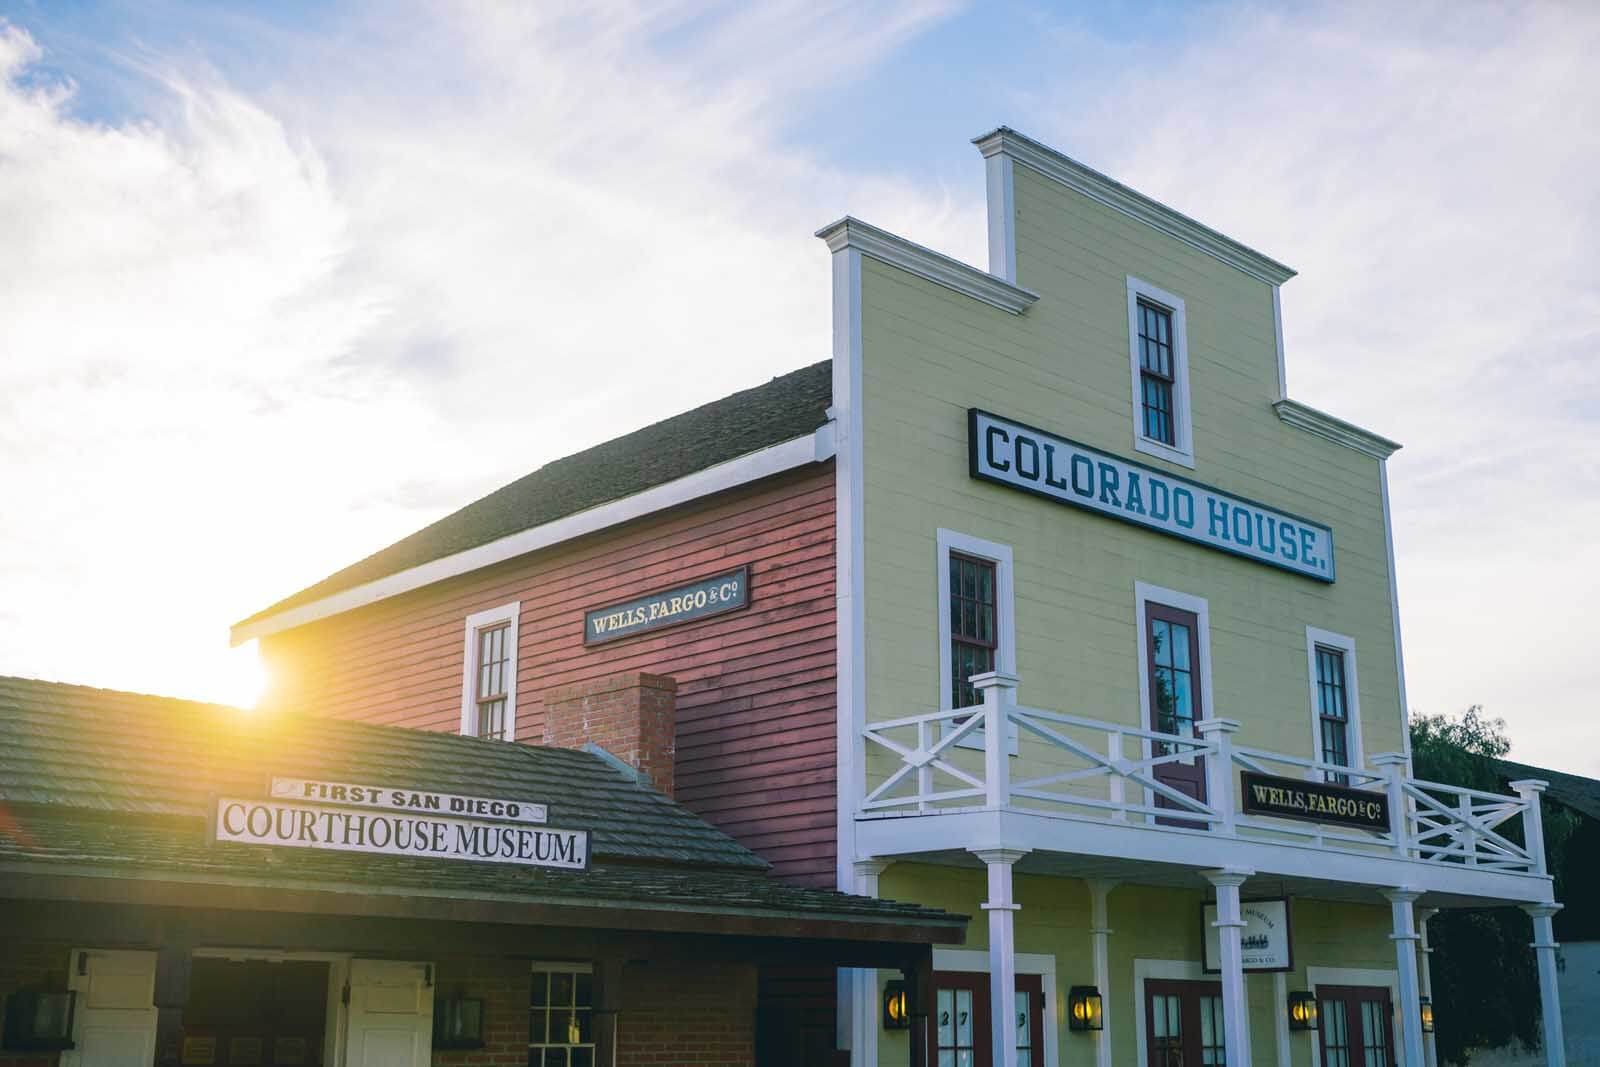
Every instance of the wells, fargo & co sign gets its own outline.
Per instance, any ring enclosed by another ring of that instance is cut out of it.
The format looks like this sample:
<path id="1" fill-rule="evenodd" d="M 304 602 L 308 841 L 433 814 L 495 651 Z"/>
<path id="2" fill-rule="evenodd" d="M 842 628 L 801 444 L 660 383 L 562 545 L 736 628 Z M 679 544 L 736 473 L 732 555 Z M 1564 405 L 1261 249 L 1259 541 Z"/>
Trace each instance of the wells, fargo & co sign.
<path id="1" fill-rule="evenodd" d="M 1242 810 L 1247 814 L 1257 814 L 1310 822 L 1339 824 L 1386 833 L 1390 828 L 1388 800 L 1383 794 L 1337 785 L 1242 771 L 1240 775 L 1243 798 Z"/>
<path id="2" fill-rule="evenodd" d="M 589 862 L 589 833 L 541 826 L 547 812 L 543 804 L 444 794 L 402 788 L 274 778 L 267 799 L 217 798 L 212 823 L 213 839 L 219 841 L 352 852 L 431 857 L 468 861 L 586 870 Z"/>
<path id="3" fill-rule="evenodd" d="M 1334 581 L 1333 533 L 1329 527 L 1136 463 L 1129 462 L 1069 440 L 974 408 L 969 410 L 969 453 L 971 477 L 1027 492 L 1327 582 Z"/>
<path id="4" fill-rule="evenodd" d="M 740 568 L 692 583 L 657 592 L 622 603 L 586 612 L 584 636 L 585 644 L 603 643 L 672 625 L 698 620 L 744 608 L 749 604 L 749 567 Z"/>

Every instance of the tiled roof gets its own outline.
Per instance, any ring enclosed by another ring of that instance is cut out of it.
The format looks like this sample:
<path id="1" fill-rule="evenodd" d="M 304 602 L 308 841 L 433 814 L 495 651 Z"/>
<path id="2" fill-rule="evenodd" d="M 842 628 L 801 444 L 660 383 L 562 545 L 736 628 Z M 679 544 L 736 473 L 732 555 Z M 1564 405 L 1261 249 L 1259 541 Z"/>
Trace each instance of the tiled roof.
<path id="1" fill-rule="evenodd" d="M 695 472 L 813 432 L 827 421 L 826 410 L 831 403 L 831 361 L 822 361 L 550 463 L 356 563 L 237 623 L 241 626 L 326 597 L 675 480 Z"/>
<path id="2" fill-rule="evenodd" d="M 519 901 L 709 912 L 796 915 L 847 921 L 929 924 L 958 923 L 961 919 L 934 910 L 787 885 L 769 876 L 766 862 L 684 808 L 590 754 L 302 715 L 255 713 L 231 707 L 34 680 L 0 677 L 0 864 L 115 877 L 170 877 L 192 881 L 402 893 L 415 896 L 513 898 Z M 273 774 L 546 803 L 550 826 L 591 833 L 591 868 L 585 873 L 486 863 L 206 842 L 213 794 L 262 797 Z"/>
<path id="3" fill-rule="evenodd" d="M 1527 779 L 1540 779 L 1550 783 L 1544 797 L 1574 810 L 1591 819 L 1600 820 L 1600 780 L 1500 759 L 1498 765 L 1502 776 L 1508 781 Z"/>

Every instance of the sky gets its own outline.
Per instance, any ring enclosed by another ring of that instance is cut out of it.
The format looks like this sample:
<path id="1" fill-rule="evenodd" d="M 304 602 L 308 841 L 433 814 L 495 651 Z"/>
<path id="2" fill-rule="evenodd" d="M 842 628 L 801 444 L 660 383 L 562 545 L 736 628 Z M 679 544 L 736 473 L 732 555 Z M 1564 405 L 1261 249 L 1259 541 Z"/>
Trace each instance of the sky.
<path id="1" fill-rule="evenodd" d="M 549 460 L 829 355 L 828 263 L 813 230 L 847 212 L 984 267 L 983 163 L 969 140 L 1001 123 L 1019 129 L 1300 270 L 1282 291 L 1290 395 L 1405 443 L 1390 465 L 1409 702 L 1414 713 L 1458 713 L 1473 703 L 1506 720 L 1516 759 L 1600 777 L 1600 714 L 1592 698 L 1600 486 L 1600 299 L 1590 247 L 1600 232 L 1600 5 L 1586 4 L 955 3 L 540 3 L 214 3 L 0 0 L 0 653 L 0 672 L 248 704 L 263 684 L 253 645 L 229 649 L 228 625 Z"/>

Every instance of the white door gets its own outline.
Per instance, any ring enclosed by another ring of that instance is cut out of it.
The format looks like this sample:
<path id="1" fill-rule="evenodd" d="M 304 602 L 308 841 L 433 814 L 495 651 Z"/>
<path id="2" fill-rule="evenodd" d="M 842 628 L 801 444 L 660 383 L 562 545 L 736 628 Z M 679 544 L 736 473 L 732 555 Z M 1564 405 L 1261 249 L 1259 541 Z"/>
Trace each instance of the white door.
<path id="1" fill-rule="evenodd" d="M 76 1048 L 62 1054 L 61 1067 L 151 1067 L 154 1061 L 158 1014 L 153 1002 L 157 953 L 151 952 L 96 950 L 74 950 L 70 961 L 70 988 L 78 992 L 72 1035 Z"/>
<path id="2" fill-rule="evenodd" d="M 345 1067 L 428 1067 L 431 1055 L 433 995 L 430 964 L 388 961 L 356 960 L 351 962 Z"/>

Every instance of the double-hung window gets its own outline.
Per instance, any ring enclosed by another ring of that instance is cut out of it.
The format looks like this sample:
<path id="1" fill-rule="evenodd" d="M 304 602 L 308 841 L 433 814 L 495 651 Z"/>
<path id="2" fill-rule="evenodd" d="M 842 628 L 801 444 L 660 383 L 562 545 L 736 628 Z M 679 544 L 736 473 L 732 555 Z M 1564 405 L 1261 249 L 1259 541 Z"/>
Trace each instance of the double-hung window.
<path id="1" fill-rule="evenodd" d="M 518 602 L 514 602 L 474 614 L 466 619 L 461 722 L 460 730 L 463 735 L 506 741 L 515 740 Z"/>
<path id="2" fill-rule="evenodd" d="M 1014 673 L 1012 582 L 1012 555 L 1010 547 L 941 528 L 937 531 L 938 575 L 939 705 L 942 711 L 981 707 L 983 694 L 971 684 L 971 676 L 992 671 Z M 965 734 L 956 744 L 979 748 L 984 746 L 981 730 Z M 966 719 L 950 719 L 944 729 L 951 729 Z M 1011 732 L 1011 751 L 1015 752 L 1015 728 Z"/>
<path id="3" fill-rule="evenodd" d="M 1182 298 L 1131 276 L 1127 278 L 1130 360 L 1134 422 L 1134 447 L 1138 451 L 1192 468 L 1194 463 L 1185 305 Z"/>
<path id="4" fill-rule="evenodd" d="M 1359 768 L 1362 763 L 1359 726 L 1355 649 L 1354 641 L 1344 635 L 1307 627 L 1307 659 L 1316 756 L 1321 762 L 1339 767 Z M 1349 775 L 1325 767 L 1323 774 L 1327 781 L 1349 785 Z"/>
<path id="5" fill-rule="evenodd" d="M 529 1026 L 529 1067 L 595 1067 L 594 1010 L 594 984 L 591 966 L 582 964 L 535 964 L 532 974 Z"/>

